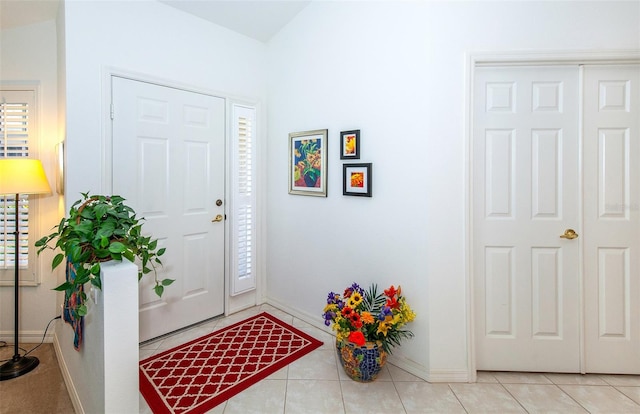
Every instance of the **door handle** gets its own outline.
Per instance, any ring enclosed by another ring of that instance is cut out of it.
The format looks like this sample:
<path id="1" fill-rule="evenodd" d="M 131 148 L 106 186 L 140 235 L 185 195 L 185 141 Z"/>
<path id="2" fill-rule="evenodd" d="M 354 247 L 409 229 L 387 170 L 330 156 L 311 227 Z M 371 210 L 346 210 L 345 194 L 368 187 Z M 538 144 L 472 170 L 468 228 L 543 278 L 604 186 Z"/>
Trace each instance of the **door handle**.
<path id="1" fill-rule="evenodd" d="M 578 237 L 578 234 L 572 229 L 566 229 L 563 235 L 560 235 L 560 238 L 570 239 L 574 239 Z"/>
<path id="2" fill-rule="evenodd" d="M 219 215 L 216 215 L 216 217 L 212 219 L 212 222 L 219 222 L 223 220 L 223 216 L 221 214 L 217 214 Z"/>

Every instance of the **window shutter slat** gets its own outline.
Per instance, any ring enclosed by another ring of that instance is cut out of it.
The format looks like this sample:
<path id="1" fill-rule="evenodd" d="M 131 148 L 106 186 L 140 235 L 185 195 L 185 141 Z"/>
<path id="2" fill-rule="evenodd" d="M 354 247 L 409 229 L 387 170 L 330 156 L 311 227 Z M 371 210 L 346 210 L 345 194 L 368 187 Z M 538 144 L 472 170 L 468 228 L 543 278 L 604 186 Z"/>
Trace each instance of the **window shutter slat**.
<path id="1" fill-rule="evenodd" d="M 0 142 L 0 156 L 5 157 L 27 157 L 29 154 L 29 107 L 28 103 L 2 103 L 0 111 L 0 129 L 1 133 Z"/>
<path id="2" fill-rule="evenodd" d="M 30 139 L 32 135 L 31 108 L 34 102 L 34 91 L 2 91 L 2 99 L 0 103 L 0 158 L 21 157 L 28 157 L 30 153 Z M 0 196 L 0 269 L 5 269 L 15 268 L 15 256 L 16 246 L 15 233 L 17 225 L 19 231 L 18 250 L 18 264 L 20 268 L 27 268 L 29 264 L 29 234 L 30 230 L 29 213 L 29 201 L 27 196 L 18 196 L 18 223 L 16 223 L 15 208 L 15 196 Z"/>
<path id="3" fill-rule="evenodd" d="M 255 108 L 249 108 L 244 106 L 234 105 L 233 109 L 234 119 L 234 141 L 232 145 L 233 172 L 234 176 L 232 184 L 233 198 L 231 226 L 232 230 L 232 257 L 231 294 L 236 295 L 250 290 L 255 289 L 254 256 L 255 246 L 255 227 L 254 214 L 255 210 L 254 167 L 254 138 Z"/>

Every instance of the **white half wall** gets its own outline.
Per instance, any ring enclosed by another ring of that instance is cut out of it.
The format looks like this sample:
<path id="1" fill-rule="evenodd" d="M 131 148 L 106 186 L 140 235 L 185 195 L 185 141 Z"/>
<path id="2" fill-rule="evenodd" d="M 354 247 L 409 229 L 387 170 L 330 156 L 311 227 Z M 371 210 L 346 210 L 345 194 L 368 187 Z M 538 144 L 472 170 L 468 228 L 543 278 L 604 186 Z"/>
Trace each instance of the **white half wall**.
<path id="1" fill-rule="evenodd" d="M 431 381 L 465 381 L 469 378 L 467 296 L 467 211 L 468 159 L 466 137 L 466 55 L 475 51 L 532 51 L 547 52 L 640 49 L 640 2 L 596 2 L 445 2 L 362 2 L 313 2 L 269 43 L 268 238 L 268 298 L 275 303 L 284 303 L 304 315 L 316 315 L 319 324 L 328 291 L 340 292 L 354 281 L 364 285 L 375 282 L 379 285 L 399 284 L 418 317 L 410 326 L 417 336 L 393 352 L 397 360 Z M 288 132 L 328 128 L 328 198 L 288 195 Z M 342 196 L 342 162 L 339 158 L 340 130 L 361 130 L 361 162 L 373 162 L 373 198 Z"/>
<path id="2" fill-rule="evenodd" d="M 85 317 L 83 341 L 78 352 L 73 347 L 74 332 L 66 322 L 56 333 L 54 344 L 60 367 L 75 410 L 79 413 L 109 413 L 116 414 L 137 412 L 139 407 L 139 376 L 138 365 L 139 359 L 138 336 L 138 269 L 136 265 L 127 261 L 119 262 L 112 261 L 101 264 L 102 290 L 93 289 L 86 285 L 88 315 Z"/>

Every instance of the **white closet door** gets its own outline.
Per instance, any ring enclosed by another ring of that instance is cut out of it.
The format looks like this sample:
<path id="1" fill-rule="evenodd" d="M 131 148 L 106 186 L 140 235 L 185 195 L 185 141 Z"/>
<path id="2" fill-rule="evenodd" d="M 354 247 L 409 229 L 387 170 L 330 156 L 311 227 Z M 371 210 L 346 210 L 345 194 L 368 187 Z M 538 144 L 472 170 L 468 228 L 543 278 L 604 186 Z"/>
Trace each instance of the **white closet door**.
<path id="1" fill-rule="evenodd" d="M 579 251 L 580 239 L 559 238 L 570 228 L 581 234 L 579 215 L 578 148 L 579 103 L 578 67 L 548 67 L 526 67 L 476 68 L 474 83 L 473 172 L 473 260 L 474 272 L 477 369 L 493 370 L 578 372 L 580 367 Z"/>
<path id="2" fill-rule="evenodd" d="M 587 66 L 584 70 L 584 275 L 585 300 L 585 344 L 586 372 L 640 374 L 640 65 L 620 66 Z"/>

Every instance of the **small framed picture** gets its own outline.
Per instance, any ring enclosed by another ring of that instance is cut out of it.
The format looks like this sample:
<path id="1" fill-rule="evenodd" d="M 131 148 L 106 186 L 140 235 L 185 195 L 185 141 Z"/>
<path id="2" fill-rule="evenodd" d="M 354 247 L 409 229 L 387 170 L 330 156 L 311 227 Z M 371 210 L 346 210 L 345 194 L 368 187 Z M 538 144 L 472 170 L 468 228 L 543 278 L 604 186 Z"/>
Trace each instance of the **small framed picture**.
<path id="1" fill-rule="evenodd" d="M 340 159 L 360 159 L 360 130 L 354 130 L 350 131 L 341 131 L 340 154 Z"/>
<path id="2" fill-rule="evenodd" d="M 356 164 L 343 164 L 343 195 L 357 196 L 372 197 L 372 163 L 360 163 Z"/>
<path id="3" fill-rule="evenodd" d="M 289 133 L 289 194 L 327 197 L 327 158 L 328 130 L 326 129 Z"/>

